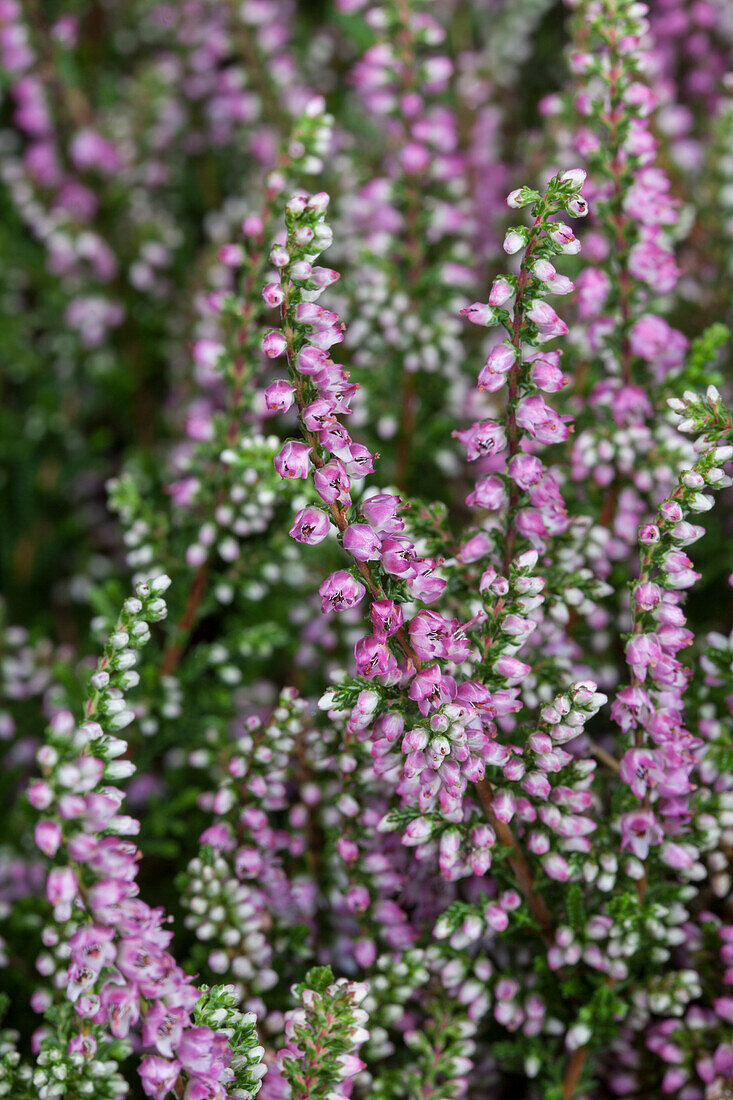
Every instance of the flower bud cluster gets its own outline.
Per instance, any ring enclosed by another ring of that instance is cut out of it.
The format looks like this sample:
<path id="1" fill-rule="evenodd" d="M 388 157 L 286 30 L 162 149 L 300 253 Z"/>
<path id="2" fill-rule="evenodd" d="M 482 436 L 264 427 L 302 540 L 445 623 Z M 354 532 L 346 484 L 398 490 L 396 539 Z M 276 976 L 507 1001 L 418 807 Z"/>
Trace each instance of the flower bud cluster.
<path id="1" fill-rule="evenodd" d="M 525 187 L 512 192 L 507 201 L 511 208 L 531 207 L 533 226 L 509 229 L 503 245 L 507 254 L 524 253 L 519 275 L 500 275 L 494 281 L 487 303 L 475 303 L 461 312 L 473 323 L 486 327 L 503 326 L 507 338 L 494 346 L 478 378 L 479 389 L 494 394 L 506 389 L 506 421 L 487 420 L 477 421 L 469 428 L 454 434 L 466 447 L 469 462 L 480 462 L 487 470 L 466 502 L 491 513 L 489 524 L 507 572 L 518 536 L 541 548 L 549 537 L 564 533 L 569 525 L 557 475 L 546 467 L 536 453 L 539 445 L 562 443 L 570 434 L 569 416 L 558 415 L 542 394 L 558 392 L 568 382 L 560 367 L 561 351 L 544 351 L 545 343 L 568 333 L 568 328 L 545 298 L 553 293 L 566 294 L 574 289 L 570 280 L 558 273 L 552 261 L 557 255 L 578 253 L 580 245 L 569 226 L 551 219 L 563 210 L 575 217 L 587 214 L 587 205 L 580 192 L 586 173 L 575 169 L 554 177 L 544 195 Z"/>
<path id="2" fill-rule="evenodd" d="M 619 689 L 611 713 L 625 734 L 633 734 L 633 744 L 622 757 L 620 774 L 643 807 L 621 816 L 622 846 L 645 860 L 651 847 L 661 845 L 661 860 L 684 872 L 695 860 L 688 848 L 677 840 L 680 828 L 690 821 L 689 801 L 694 787 L 692 774 L 702 741 L 683 724 L 684 697 L 691 673 L 677 655 L 694 640 L 683 611 L 683 595 L 700 578 L 684 549 L 704 535 L 704 528 L 695 521 L 714 504 L 711 492 L 733 483 L 722 467 L 733 459 L 733 425 L 716 389 L 711 386 L 703 399 L 691 392 L 669 401 L 681 431 L 699 434 L 695 447 L 699 457 L 692 468 L 682 472 L 677 489 L 660 505 L 655 521 L 638 529 L 642 549 L 640 577 L 631 587 L 633 631 L 626 645 L 626 661 L 633 675 L 632 685 Z"/>
<path id="3" fill-rule="evenodd" d="M 232 973 L 246 996 L 260 995 L 278 981 L 273 965 L 274 926 L 285 914 L 305 924 L 311 920 L 312 901 L 307 891 L 297 891 L 282 870 L 283 861 L 303 853 L 305 837 L 274 827 L 273 818 L 288 809 L 290 825 L 303 827 L 307 819 L 306 804 L 289 805 L 288 786 L 296 740 L 302 738 L 306 705 L 292 688 L 284 691 L 268 723 L 264 723 L 254 716 L 244 720 L 239 736 L 225 748 L 225 762 L 217 790 L 200 796 L 200 807 L 214 815 L 214 821 L 200 837 L 201 851 L 189 864 L 186 877 L 185 903 L 189 912 L 185 922 L 203 944 L 210 945 L 207 964 L 214 973 Z M 212 748 L 195 752 L 192 763 L 208 770 L 216 756 Z"/>
<path id="4" fill-rule="evenodd" d="M 293 995 L 301 1005 L 285 1014 L 285 1046 L 277 1055 L 277 1070 L 290 1087 L 290 1095 L 296 1100 L 324 1100 L 349 1095 L 353 1080 L 365 1066 L 358 1055 L 359 1048 L 368 1038 L 366 1010 L 359 1007 L 367 996 L 368 987 L 365 983 L 349 982 L 342 978 L 335 981 L 329 967 L 319 967 L 309 971 L 303 982 L 293 988 Z"/>

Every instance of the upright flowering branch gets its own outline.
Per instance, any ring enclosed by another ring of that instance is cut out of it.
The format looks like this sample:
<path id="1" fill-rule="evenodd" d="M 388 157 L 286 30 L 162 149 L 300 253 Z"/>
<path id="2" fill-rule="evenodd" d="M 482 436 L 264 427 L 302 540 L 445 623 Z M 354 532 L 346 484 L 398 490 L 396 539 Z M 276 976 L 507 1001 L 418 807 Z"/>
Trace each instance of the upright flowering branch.
<path id="1" fill-rule="evenodd" d="M 591 263 L 578 274 L 578 317 L 582 324 L 573 330 L 573 339 L 583 367 L 577 380 L 587 401 L 572 455 L 573 479 L 584 496 L 593 484 L 603 490 L 599 522 L 614 533 L 607 550 L 612 558 L 628 558 L 640 518 L 671 486 L 681 444 L 661 418 L 654 424 L 651 418 L 663 412 L 666 378 L 682 369 L 688 340 L 665 319 L 665 303 L 681 277 L 674 255 L 674 241 L 680 222 L 680 207 L 658 153 L 658 141 L 653 126 L 658 97 L 645 81 L 654 64 L 645 5 L 628 0 L 585 0 L 575 6 L 569 62 L 577 82 L 566 98 L 564 142 L 569 141 L 590 172 L 594 219 L 586 238 Z M 661 453 L 667 461 L 649 462 L 647 456 Z"/>
<path id="2" fill-rule="evenodd" d="M 372 473 L 374 457 L 363 444 L 355 443 L 338 417 L 348 415 L 355 388 L 345 370 L 329 358 L 328 349 L 343 340 L 343 327 L 337 315 L 315 304 L 323 289 L 338 277 L 336 272 L 313 266 L 313 262 L 331 242 L 332 232 L 323 219 L 329 196 L 294 197 L 287 206 L 287 238 L 284 246 L 276 246 L 270 256 L 280 271 L 280 283 L 265 286 L 264 294 L 280 304 L 283 331 L 266 333 L 262 346 L 267 356 L 287 355 L 291 384 L 277 382 L 285 407 L 295 401 L 305 442 L 287 442 L 275 460 L 275 467 L 283 478 L 307 478 L 312 468 L 314 487 L 329 512 L 309 506 L 298 514 L 290 534 L 298 541 L 316 545 L 326 537 L 329 518 L 342 537 L 342 542 L 364 584 L 342 570 L 334 574 L 320 587 L 324 610 L 342 611 L 360 604 L 368 588 L 372 602 L 380 605 L 373 619 L 375 633 L 357 645 L 357 667 L 365 676 L 390 675 L 398 668 L 386 642 L 392 636 L 415 670 L 421 663 L 406 635 L 399 606 L 386 596 L 386 584 L 404 583 L 401 593 L 425 600 L 436 599 L 446 582 L 434 575 L 436 562 L 419 558 L 412 543 L 396 536 L 405 526 L 397 516 L 400 498 L 383 494 L 367 499 L 359 509 L 352 509 L 351 480 Z M 370 564 L 373 560 L 381 563 L 379 570 Z"/>
<path id="3" fill-rule="evenodd" d="M 503 764 L 506 778 L 524 775 L 490 740 L 496 735 L 493 713 L 515 709 L 512 691 L 500 685 L 517 674 L 509 654 L 516 651 L 518 627 L 526 639 L 534 625 L 511 613 L 500 616 L 506 650 L 492 698 L 480 683 L 468 681 L 458 689 L 459 709 L 451 702 L 457 697 L 455 680 L 443 676 L 436 658 L 459 664 L 469 659 L 470 647 L 463 633 L 436 611 L 421 610 L 405 624 L 400 604 L 410 596 L 435 601 L 447 582 L 433 576 L 435 561 L 420 559 L 411 541 L 396 534 L 405 526 L 397 517 L 399 498 L 378 494 L 352 506 L 350 475 L 371 471 L 374 457 L 353 441 L 336 417 L 349 414 L 344 371 L 330 360 L 326 351 L 343 339 L 338 317 L 307 300 L 321 291 L 308 285 L 321 242 L 331 237 L 322 226 L 326 196 L 293 198 L 287 209 L 287 241 L 273 250 L 272 260 L 280 269 L 280 284 L 266 287 L 265 293 L 281 298 L 283 331 L 268 333 L 263 344 L 267 355 L 287 355 L 290 372 L 289 398 L 297 404 L 305 442 L 287 442 L 274 462 L 284 478 L 307 477 L 309 472 L 348 553 L 354 558 L 353 572 L 337 571 L 320 588 L 324 610 L 342 611 L 359 604 L 369 590 L 374 634 L 360 640 L 355 647 L 357 672 L 388 686 L 412 677 L 408 694 L 424 717 L 437 710 L 430 720 L 431 732 L 419 726 L 406 733 L 402 747 L 408 754 L 399 791 L 419 812 L 407 822 L 404 843 L 421 845 L 448 822 L 459 823 L 463 817 L 463 795 L 472 780 L 491 823 L 488 831 L 475 827 L 468 845 L 487 847 L 486 864 L 477 858 L 474 865 L 486 869 L 490 864 L 489 848 L 499 834 L 518 883 L 545 938 L 551 940 L 552 918 L 535 885 L 532 871 L 508 824 L 514 811 L 507 791 L 498 814 L 491 786 L 483 780 L 486 762 Z M 583 173 L 553 180 L 546 197 L 523 191 L 522 197 L 538 204 L 536 230 L 516 230 L 516 239 L 531 241 L 534 270 L 522 269 L 522 295 L 533 291 L 535 298 L 527 305 L 522 297 L 508 328 L 524 340 L 548 339 L 565 329 L 553 309 L 541 300 L 547 283 L 563 293 L 573 286 L 555 271 L 546 256 L 579 247 L 568 227 L 550 220 L 561 208 L 584 214 L 586 205 L 579 193 Z M 552 441 L 566 432 L 565 422 L 532 390 L 557 387 L 559 353 L 548 359 L 510 345 L 508 363 L 493 353 L 480 378 L 487 388 L 498 388 L 517 356 L 525 370 L 515 377 L 515 423 L 542 441 Z M 506 432 L 493 422 L 484 422 L 461 434 L 468 443 L 470 459 L 505 447 Z M 300 512 L 290 533 L 299 541 L 317 543 L 325 539 L 329 527 L 324 512 L 311 506 Z M 450 878 L 470 873 L 471 860 L 458 858 L 462 833 L 454 828 L 446 831 L 444 871 Z M 526 615 L 537 604 L 529 593 L 538 589 L 511 573 L 521 595 L 517 607 Z M 594 695 L 596 685 L 576 685 L 581 708 L 599 706 L 604 697 Z M 519 575 L 532 568 L 531 554 L 511 563 Z M 467 312 L 487 311 L 498 318 L 501 310 L 477 305 Z M 398 646 L 404 662 L 399 666 L 388 641 Z M 548 490 L 550 516 L 557 495 Z M 528 789 L 545 781 L 528 778 Z M 387 821 L 389 828 L 399 825 L 399 818 Z"/>
<path id="4" fill-rule="evenodd" d="M 136 651 L 150 639 L 149 623 L 161 620 L 167 612 L 162 595 L 170 583 L 165 575 L 137 585 L 136 596 L 128 599 L 90 683 L 82 723 L 78 727 L 70 713 L 61 711 L 53 717 L 48 742 L 37 753 L 43 778 L 32 783 L 28 793 L 33 806 L 45 813 L 35 829 L 36 844 L 55 863 L 48 875 L 46 892 L 55 922 L 44 937 L 46 945 L 69 944 L 67 969 L 59 984 L 66 992 L 60 1015 L 67 1022 L 63 1033 L 45 1033 L 34 1079 L 41 1097 L 49 1098 L 73 1089 L 86 1096 L 92 1082 L 100 1097 L 120 1092 L 114 1055 L 105 1062 L 101 1074 L 97 1048 L 106 1054 L 123 1049 L 131 1028 L 140 1023 L 145 1054 L 139 1067 L 144 1094 L 160 1100 L 172 1093 L 192 1099 L 243 1087 L 246 1096 L 258 1091 L 258 1055 L 231 1060 L 234 1052 L 220 1027 L 232 1012 L 221 1013 L 216 992 L 203 997 L 167 950 L 173 934 L 163 927 L 164 910 L 151 908 L 139 898 L 135 881 L 141 852 L 129 838 L 139 832 L 139 822 L 121 812 L 125 795 L 113 783 L 132 774 L 136 767 L 124 757 L 128 745 L 116 735 L 135 719 L 124 694 L 138 683 Z M 252 1027 L 240 1032 L 245 1048 L 252 1048 Z M 41 959 L 41 973 L 48 973 L 48 963 Z"/>
<path id="5" fill-rule="evenodd" d="M 345 233 L 356 237 L 360 273 L 352 288 L 357 314 L 354 320 L 361 335 L 353 354 L 354 364 L 371 368 L 372 382 L 366 396 L 384 442 L 395 436 L 394 466 L 388 475 L 402 491 L 423 463 L 434 468 L 437 447 L 427 447 L 417 429 L 419 415 L 427 418 L 464 394 L 461 366 L 464 356 L 455 313 L 460 294 L 467 294 L 476 260 L 469 245 L 472 219 L 466 172 L 466 158 L 454 96 L 454 64 L 447 52 L 447 31 L 423 0 L 384 0 L 355 5 L 349 0 L 341 0 L 341 10 L 365 9 L 357 18 L 361 38 L 370 33 L 374 39 L 353 68 L 352 81 L 362 102 L 388 139 L 355 202 L 346 203 Z M 391 399 L 398 386 L 400 396 L 396 409 Z"/>
<path id="6" fill-rule="evenodd" d="M 655 521 L 640 527 L 641 558 L 639 578 L 632 586 L 632 632 L 626 646 L 626 659 L 632 674 L 632 684 L 618 691 L 613 708 L 614 717 L 624 734 L 633 736 L 633 742 L 621 759 L 620 776 L 643 806 L 621 816 L 622 846 L 643 860 L 660 845 L 660 859 L 676 869 L 689 867 L 694 855 L 680 840 L 691 819 L 690 798 L 694 789 L 692 774 L 703 742 L 684 725 L 684 697 L 692 672 L 678 659 L 678 652 L 692 643 L 694 637 L 686 625 L 683 603 L 684 594 L 700 577 L 683 548 L 699 540 L 705 529 L 687 518 L 707 512 L 714 504 L 710 491 L 724 488 L 733 483 L 722 467 L 733 459 L 733 422 L 715 387 L 710 386 L 704 399 L 691 392 L 670 401 L 680 431 L 697 435 L 695 447 L 698 457 L 692 468 L 682 471 L 677 488 L 659 507 Z"/>
<path id="7" fill-rule="evenodd" d="M 543 443 L 563 442 L 569 435 L 567 419 L 557 415 L 541 396 L 541 391 L 555 393 L 568 383 L 559 366 L 561 352 L 542 353 L 541 344 L 568 333 L 567 326 L 544 299 L 547 294 L 568 294 L 574 289 L 572 281 L 558 273 L 550 259 L 558 254 L 576 254 L 581 246 L 568 226 L 551 220 L 560 210 L 583 217 L 588 207 L 580 192 L 586 173 L 576 169 L 552 179 L 544 196 L 526 187 L 512 192 L 507 200 L 511 208 L 531 207 L 533 226 L 511 229 L 505 237 L 504 250 L 509 254 L 524 251 L 518 277 L 504 274 L 495 280 L 487 304 L 476 303 L 462 311 L 473 323 L 486 326 L 503 325 L 508 338 L 493 348 L 478 380 L 478 388 L 495 394 L 507 384 L 506 420 L 503 427 L 491 421 L 477 423 L 457 436 L 467 445 L 469 461 L 508 451 L 504 479 L 509 494 L 505 523 L 500 535 L 502 544 L 501 573 L 506 574 L 513 559 L 517 535 L 540 537 L 558 529 L 558 517 L 550 519 L 552 509 L 547 509 L 549 526 L 543 523 L 537 511 L 519 514 L 522 492 L 530 494 L 525 503 L 532 503 L 532 488 L 542 483 L 545 471 L 540 460 L 524 452 L 524 437 Z M 506 506 L 502 483 L 495 475 L 480 482 L 467 502 L 498 512 Z M 553 510 L 562 512 L 564 508 L 560 497 Z"/>

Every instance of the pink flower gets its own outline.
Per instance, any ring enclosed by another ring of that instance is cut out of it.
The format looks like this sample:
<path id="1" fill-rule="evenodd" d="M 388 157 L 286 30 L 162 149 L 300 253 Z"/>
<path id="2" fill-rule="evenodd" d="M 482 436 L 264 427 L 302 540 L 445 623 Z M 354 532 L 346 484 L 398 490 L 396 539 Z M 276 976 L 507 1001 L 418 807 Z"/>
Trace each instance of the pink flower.
<path id="1" fill-rule="evenodd" d="M 142 1033 L 143 1043 L 147 1046 L 155 1046 L 160 1054 L 166 1058 L 173 1058 L 182 1036 L 184 1027 L 189 1026 L 190 1018 L 188 1013 L 183 1007 L 169 1007 L 160 1001 L 156 1001 L 150 1008 L 144 1020 Z"/>
<path id="2" fill-rule="evenodd" d="M 351 524 L 343 533 L 343 547 L 356 559 L 362 561 L 374 560 L 379 558 L 381 549 L 381 540 L 373 528 L 367 524 Z"/>
<path id="3" fill-rule="evenodd" d="M 153 1100 L 163 1100 L 173 1088 L 177 1081 L 182 1067 L 180 1062 L 176 1060 L 171 1061 L 156 1055 L 147 1055 L 140 1063 L 139 1072 L 144 1093 Z"/>
<path id="4" fill-rule="evenodd" d="M 653 365 L 655 376 L 660 381 L 671 371 L 677 370 L 683 363 L 688 344 L 687 339 L 679 332 L 671 328 L 665 320 L 653 314 L 644 314 L 632 327 L 629 340 L 631 351 Z"/>
<path id="5" fill-rule="evenodd" d="M 639 634 L 632 637 L 626 645 L 626 660 L 639 680 L 645 682 L 648 667 L 654 668 L 662 658 L 662 649 L 655 634 Z"/>
<path id="6" fill-rule="evenodd" d="M 372 621 L 375 637 L 382 640 L 395 634 L 403 624 L 403 615 L 400 605 L 391 600 L 383 599 L 372 603 L 370 609 L 370 616 Z"/>
<path id="7" fill-rule="evenodd" d="M 542 860 L 542 865 L 548 877 L 556 881 L 563 882 L 568 882 L 570 875 L 570 869 L 567 860 L 560 853 L 552 852 L 546 855 Z"/>
<path id="8" fill-rule="evenodd" d="M 460 310 L 460 314 L 468 319 L 471 323 L 482 326 L 489 326 L 494 324 L 496 320 L 496 314 L 491 305 L 475 302 L 470 306 Z"/>
<path id="9" fill-rule="evenodd" d="M 366 593 L 365 585 L 356 580 L 346 571 L 340 570 L 330 575 L 319 587 L 319 593 L 322 598 L 322 608 L 324 615 L 330 611 L 340 612 L 358 605 Z"/>
<path id="10" fill-rule="evenodd" d="M 126 1038 L 131 1027 L 138 1021 L 140 1013 L 139 995 L 136 989 L 129 985 L 120 985 L 109 982 L 101 989 L 101 1004 L 105 1011 L 111 1032 L 117 1038 Z"/>
<path id="11" fill-rule="evenodd" d="M 409 631 L 412 644 L 417 656 L 422 660 L 428 660 L 439 657 L 458 662 L 465 660 L 471 648 L 465 636 L 458 628 L 458 619 L 448 620 L 435 612 L 422 609 L 410 623 Z"/>
<path id="12" fill-rule="evenodd" d="M 620 763 L 620 775 L 623 781 L 628 784 L 638 799 L 643 798 L 649 787 L 649 771 L 656 771 L 657 763 L 652 752 L 642 748 L 635 748 L 627 751 L 622 757 Z"/>
<path id="13" fill-rule="evenodd" d="M 53 868 L 49 873 L 46 886 L 46 896 L 49 903 L 53 908 L 55 919 L 59 921 L 70 920 L 72 905 L 78 894 L 78 885 L 76 876 L 72 868 Z"/>
<path id="14" fill-rule="evenodd" d="M 49 858 L 53 858 L 58 850 L 61 842 L 62 836 L 61 829 L 57 822 L 48 820 L 44 820 L 37 823 L 35 827 L 34 836 L 37 847 Z"/>
<path id="15" fill-rule="evenodd" d="M 265 403 L 269 412 L 276 413 L 287 411 L 292 405 L 294 398 L 294 392 L 292 386 L 286 380 L 276 380 L 264 391 Z"/>
<path id="16" fill-rule="evenodd" d="M 470 507 L 482 508 L 491 511 L 497 511 L 502 507 L 507 498 L 506 489 L 500 478 L 494 476 L 490 476 L 476 483 L 475 489 L 466 497 L 466 504 Z"/>
<path id="17" fill-rule="evenodd" d="M 565 416 L 560 417 L 544 400 L 540 395 L 534 395 L 523 399 L 518 405 L 516 417 L 518 425 L 524 429 L 530 436 L 543 443 L 552 443 L 561 442 L 567 439 L 570 433 L 567 421 L 573 418 Z"/>
<path id="18" fill-rule="evenodd" d="M 502 343 L 493 348 L 488 357 L 486 365 L 482 369 L 478 377 L 478 386 L 479 390 L 488 389 L 493 392 L 497 388 L 492 381 L 498 376 L 500 380 L 509 372 L 516 361 L 517 353 L 514 347 L 505 343 Z"/>
<path id="19" fill-rule="evenodd" d="M 269 358 L 275 358 L 284 354 L 287 350 L 287 342 L 282 333 L 273 330 L 265 334 L 262 344 L 262 349 L 265 355 Z"/>
<path id="20" fill-rule="evenodd" d="M 454 436 L 467 447 L 469 461 L 474 461 L 484 456 L 499 452 L 505 449 L 507 444 L 504 428 L 500 425 L 492 421 L 475 422 L 471 427 L 463 431 L 453 432 Z"/>
<path id="21" fill-rule="evenodd" d="M 343 505 L 351 504 L 350 489 L 350 480 L 346 473 L 342 464 L 337 458 L 315 471 L 313 481 L 317 492 L 326 503 L 339 503 Z"/>
<path id="22" fill-rule="evenodd" d="M 600 315 L 610 290 L 610 280 L 608 275 L 604 270 L 596 268 L 585 268 L 576 279 L 577 296 L 576 300 L 579 319 L 586 320 L 595 319 Z"/>
<path id="23" fill-rule="evenodd" d="M 377 676 L 385 676 L 397 669 L 397 662 L 385 642 L 376 637 L 369 636 L 357 642 L 354 650 L 357 670 L 359 674 L 371 679 Z"/>
<path id="24" fill-rule="evenodd" d="M 513 456 L 508 465 L 508 475 L 523 489 L 528 490 L 541 481 L 544 473 L 544 467 L 540 459 L 533 455 L 520 453 Z"/>
<path id="25" fill-rule="evenodd" d="M 679 271 L 672 254 L 652 240 L 641 240 L 630 250 L 628 264 L 630 273 L 637 279 L 650 287 L 658 293 L 665 294 L 674 289 L 679 275 Z"/>
<path id="26" fill-rule="evenodd" d="M 290 479 L 295 478 L 304 479 L 308 477 L 310 469 L 310 447 L 303 443 L 295 441 L 287 441 L 273 461 L 274 466 L 277 472 L 281 477 Z"/>
<path id="27" fill-rule="evenodd" d="M 398 533 L 404 529 L 404 522 L 397 517 L 397 513 L 401 505 L 400 497 L 393 494 L 377 493 L 363 500 L 360 506 L 361 513 L 365 520 L 381 535 Z"/>
<path id="28" fill-rule="evenodd" d="M 557 392 L 567 385 L 567 379 L 559 368 L 562 353 L 558 350 L 550 352 L 533 353 L 526 356 L 526 361 L 532 363 L 530 374 L 533 383 L 540 389 L 546 392 Z"/>
<path id="29" fill-rule="evenodd" d="M 660 844 L 664 834 L 652 811 L 642 809 L 622 815 L 620 820 L 622 832 L 622 838 L 621 847 L 630 851 L 639 858 L 643 860 L 647 858 L 651 844 Z"/>
<path id="30" fill-rule="evenodd" d="M 288 533 L 297 541 L 309 545 L 316 545 L 323 541 L 327 536 L 330 526 L 329 517 L 323 510 L 314 506 L 308 506 L 297 513 L 293 525 Z"/>
<path id="31" fill-rule="evenodd" d="M 417 562 L 417 555 L 413 544 L 406 538 L 387 537 L 382 541 L 382 565 L 386 572 L 399 576 L 412 573 L 414 566 Z"/>

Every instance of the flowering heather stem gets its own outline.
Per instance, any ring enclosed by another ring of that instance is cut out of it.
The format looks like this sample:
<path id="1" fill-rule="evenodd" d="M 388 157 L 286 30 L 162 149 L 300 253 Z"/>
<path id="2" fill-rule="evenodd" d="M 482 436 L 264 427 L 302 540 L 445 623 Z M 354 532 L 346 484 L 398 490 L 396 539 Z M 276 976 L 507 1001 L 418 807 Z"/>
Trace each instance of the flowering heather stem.
<path id="1" fill-rule="evenodd" d="M 511 341 L 516 353 L 515 360 L 509 373 L 506 415 L 509 459 L 519 452 L 520 444 L 520 433 L 516 418 L 519 393 L 519 383 L 523 365 L 521 351 L 522 330 L 524 321 L 525 295 L 531 273 L 530 262 L 536 244 L 541 235 L 541 228 L 546 216 L 546 202 L 535 219 L 530 232 L 520 269 L 514 303 L 514 310 L 511 327 Z M 511 482 L 507 515 L 507 525 L 502 563 L 502 574 L 506 575 L 514 555 L 517 536 L 517 530 L 514 521 L 521 495 L 518 483 L 514 479 Z"/>

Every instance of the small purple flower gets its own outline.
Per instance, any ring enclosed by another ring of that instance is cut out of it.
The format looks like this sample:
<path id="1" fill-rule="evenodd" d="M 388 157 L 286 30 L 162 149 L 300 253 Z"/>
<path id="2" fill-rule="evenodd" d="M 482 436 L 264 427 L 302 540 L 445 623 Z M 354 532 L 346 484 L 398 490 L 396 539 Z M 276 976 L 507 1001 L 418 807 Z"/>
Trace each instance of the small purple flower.
<path id="1" fill-rule="evenodd" d="M 394 601 L 386 599 L 373 601 L 369 610 L 375 637 L 382 640 L 395 634 L 403 624 L 403 614 L 400 605 Z"/>
<path id="2" fill-rule="evenodd" d="M 330 611 L 340 612 L 356 606 L 360 603 L 366 592 L 365 586 L 343 570 L 339 570 L 330 575 L 319 587 L 319 593 L 322 599 L 322 608 L 324 615 Z"/>
<path id="3" fill-rule="evenodd" d="M 622 832 L 622 848 L 629 850 L 640 859 L 646 859 L 652 844 L 656 845 L 662 842 L 663 836 L 663 831 L 651 810 L 640 809 L 623 815 L 620 820 Z"/>
<path id="4" fill-rule="evenodd" d="M 157 1055 L 148 1055 L 140 1062 L 139 1073 L 143 1090 L 146 1096 L 150 1097 L 154 1100 L 163 1100 L 173 1088 L 177 1081 L 182 1067 L 180 1062 L 176 1060 L 171 1061 Z"/>
<path id="5" fill-rule="evenodd" d="M 314 506 L 308 506 L 298 512 L 289 533 L 294 540 L 309 545 L 317 545 L 327 537 L 330 525 L 329 517 L 323 510 Z"/>
<path id="6" fill-rule="evenodd" d="M 293 405 L 294 393 L 292 386 L 285 380 L 278 379 L 269 386 L 264 392 L 265 404 L 268 411 L 272 413 L 279 413 L 287 411 Z"/>
<path id="7" fill-rule="evenodd" d="M 320 497 L 327 503 L 337 503 L 347 505 L 351 503 L 350 491 L 350 481 L 340 460 L 334 459 L 321 468 L 316 470 L 314 474 L 314 485 Z"/>
<path id="8" fill-rule="evenodd" d="M 359 674 L 371 679 L 377 676 L 385 676 L 396 670 L 397 664 L 396 660 L 384 641 L 372 636 L 367 636 L 356 643 L 355 650 L 356 667 Z"/>
<path id="9" fill-rule="evenodd" d="M 345 529 L 343 536 L 343 546 L 356 559 L 362 561 L 374 560 L 379 558 L 382 544 L 379 536 L 372 527 L 367 524 L 353 524 Z"/>
<path id="10" fill-rule="evenodd" d="M 274 467 L 281 477 L 289 479 L 297 478 L 304 479 L 308 477 L 310 469 L 310 447 L 304 443 L 296 441 L 287 441 L 273 460 Z"/>

